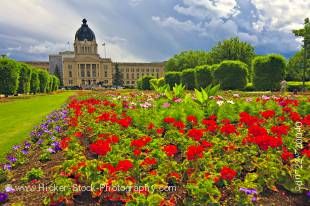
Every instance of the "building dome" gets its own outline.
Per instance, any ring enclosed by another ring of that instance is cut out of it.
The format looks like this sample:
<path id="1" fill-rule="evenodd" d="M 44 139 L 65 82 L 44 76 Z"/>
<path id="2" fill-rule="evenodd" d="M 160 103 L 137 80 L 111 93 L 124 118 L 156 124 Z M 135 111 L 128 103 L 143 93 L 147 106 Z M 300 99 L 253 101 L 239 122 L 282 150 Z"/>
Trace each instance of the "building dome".
<path id="1" fill-rule="evenodd" d="M 95 40 L 95 35 L 93 31 L 89 28 L 87 24 L 87 20 L 85 19 L 82 20 L 83 23 L 79 29 L 77 31 L 75 35 L 75 40 L 81 41 L 88 40 L 86 41 L 91 41 Z"/>

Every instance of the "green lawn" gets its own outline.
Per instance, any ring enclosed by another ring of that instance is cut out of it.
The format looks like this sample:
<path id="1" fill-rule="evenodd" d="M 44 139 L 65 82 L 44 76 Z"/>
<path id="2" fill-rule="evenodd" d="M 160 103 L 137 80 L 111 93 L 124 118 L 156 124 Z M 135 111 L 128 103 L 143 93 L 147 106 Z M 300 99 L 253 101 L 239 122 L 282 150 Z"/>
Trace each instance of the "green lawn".
<path id="1" fill-rule="evenodd" d="M 31 97 L 27 96 L 27 98 L 15 98 L 10 101 L 4 103 L 0 103 L 0 158 L 1 160 L 10 149 L 11 149 L 13 145 L 20 143 L 26 138 L 28 137 L 33 127 L 40 123 L 45 116 L 65 103 L 68 98 L 74 94 L 74 92 L 64 92 L 51 95 L 40 95 Z"/>

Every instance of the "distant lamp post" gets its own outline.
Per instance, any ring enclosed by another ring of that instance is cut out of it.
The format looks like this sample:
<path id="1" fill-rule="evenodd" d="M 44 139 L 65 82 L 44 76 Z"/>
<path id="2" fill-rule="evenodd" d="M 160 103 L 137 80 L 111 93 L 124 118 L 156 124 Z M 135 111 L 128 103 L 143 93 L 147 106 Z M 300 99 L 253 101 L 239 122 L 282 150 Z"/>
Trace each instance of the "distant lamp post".
<path id="1" fill-rule="evenodd" d="M 101 45 L 104 47 L 105 57 L 106 58 L 107 58 L 106 53 L 106 43 L 105 42 Z"/>

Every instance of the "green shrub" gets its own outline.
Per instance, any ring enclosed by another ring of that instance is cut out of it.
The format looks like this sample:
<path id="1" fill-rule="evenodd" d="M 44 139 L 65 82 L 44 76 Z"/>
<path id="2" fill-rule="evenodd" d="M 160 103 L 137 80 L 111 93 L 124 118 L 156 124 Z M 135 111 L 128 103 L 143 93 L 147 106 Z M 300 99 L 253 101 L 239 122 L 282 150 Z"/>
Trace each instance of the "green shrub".
<path id="1" fill-rule="evenodd" d="M 39 75 L 40 85 L 40 90 L 38 90 L 42 93 L 48 92 L 49 82 L 49 75 L 47 71 L 43 70 L 39 70 L 38 75 Z"/>
<path id="2" fill-rule="evenodd" d="M 60 85 L 60 81 L 58 77 L 54 75 L 52 75 L 53 80 L 52 91 L 56 91 L 59 87 Z"/>
<path id="3" fill-rule="evenodd" d="M 20 65 L 19 63 L 20 71 L 19 76 L 19 80 L 18 93 L 23 94 L 23 93 L 26 94 L 30 92 L 30 86 L 31 76 L 32 70 L 29 65 L 21 63 Z"/>
<path id="4" fill-rule="evenodd" d="M 143 90 L 150 90 L 151 88 L 150 80 L 154 79 L 154 77 L 150 76 L 143 76 L 145 77 L 140 78 L 137 83 L 137 88 Z"/>
<path id="5" fill-rule="evenodd" d="M 210 66 L 204 65 L 203 66 L 199 66 L 195 67 L 196 73 L 196 83 L 197 83 L 196 87 L 199 88 L 205 88 L 209 85 L 212 84 L 213 80 L 211 71 L 209 67 Z"/>
<path id="6" fill-rule="evenodd" d="M 15 94 L 18 88 L 19 70 L 18 66 L 16 62 L 10 59 L 6 58 L 1 58 L 0 61 L 0 94 L 2 94 L 6 95 L 6 96 Z"/>
<path id="7" fill-rule="evenodd" d="M 37 168 L 32 168 L 31 170 L 26 173 L 26 174 L 22 179 L 22 181 L 27 182 L 29 182 L 33 180 L 37 180 L 41 179 L 44 175 L 44 173 L 42 169 L 41 168 L 35 169 Z"/>
<path id="8" fill-rule="evenodd" d="M 253 61 L 253 66 L 252 64 L 254 74 L 253 79 L 253 84 L 256 90 L 278 90 L 280 87 L 280 82 L 284 79 L 285 73 L 286 62 L 284 57 L 279 55 L 271 54 L 272 55 L 262 56 L 256 57 Z"/>
<path id="9" fill-rule="evenodd" d="M 165 75 L 165 81 L 171 88 L 175 86 L 175 84 L 180 84 L 181 82 L 181 72 L 167 72 Z"/>
<path id="10" fill-rule="evenodd" d="M 240 61 L 237 61 L 227 60 L 222 62 L 214 72 L 214 76 L 216 80 L 220 83 L 222 89 L 243 89 L 247 84 L 247 80 L 248 66 L 244 63 Z"/>
<path id="11" fill-rule="evenodd" d="M 196 86 L 196 70 L 194 69 L 185 69 L 187 70 L 183 70 L 181 76 L 181 82 L 185 87 L 185 88 L 189 90 L 193 90 Z"/>
<path id="12" fill-rule="evenodd" d="M 33 69 L 31 74 L 30 87 L 30 92 L 34 94 L 35 94 L 40 91 L 40 82 L 38 72 L 37 70 Z"/>
<path id="13" fill-rule="evenodd" d="M 303 82 L 295 82 L 291 81 L 293 82 L 288 82 L 288 85 L 287 90 L 291 92 L 298 91 L 302 91 L 303 89 Z M 310 81 L 309 81 L 305 83 L 306 87 L 306 90 L 309 91 L 310 91 Z"/>
<path id="14" fill-rule="evenodd" d="M 255 91 L 255 89 L 252 83 L 248 83 L 244 89 L 242 90 L 245 91 Z"/>

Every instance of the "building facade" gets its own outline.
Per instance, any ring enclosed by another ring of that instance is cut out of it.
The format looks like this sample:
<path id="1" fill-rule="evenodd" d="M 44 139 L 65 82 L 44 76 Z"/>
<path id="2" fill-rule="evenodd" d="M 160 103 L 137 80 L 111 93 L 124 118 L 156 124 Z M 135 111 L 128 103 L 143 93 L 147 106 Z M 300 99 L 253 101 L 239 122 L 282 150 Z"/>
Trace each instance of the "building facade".
<path id="1" fill-rule="evenodd" d="M 123 78 L 123 85 L 129 87 L 134 87 L 139 78 L 145 76 L 152 76 L 159 78 L 164 76 L 164 63 L 128 63 L 114 62 L 109 58 L 101 58 L 98 53 L 98 44 L 97 44 L 94 32 L 88 27 L 86 19 L 83 19 L 81 27 L 77 31 L 75 35 L 74 46 L 74 52 L 61 52 L 56 55 L 50 55 L 49 58 L 50 64 L 49 69 L 50 73 L 55 73 L 56 67 L 59 69 L 64 86 L 77 86 L 86 88 L 100 85 L 105 87 L 109 87 L 113 86 L 113 76 L 115 72 L 116 63 Z"/>

